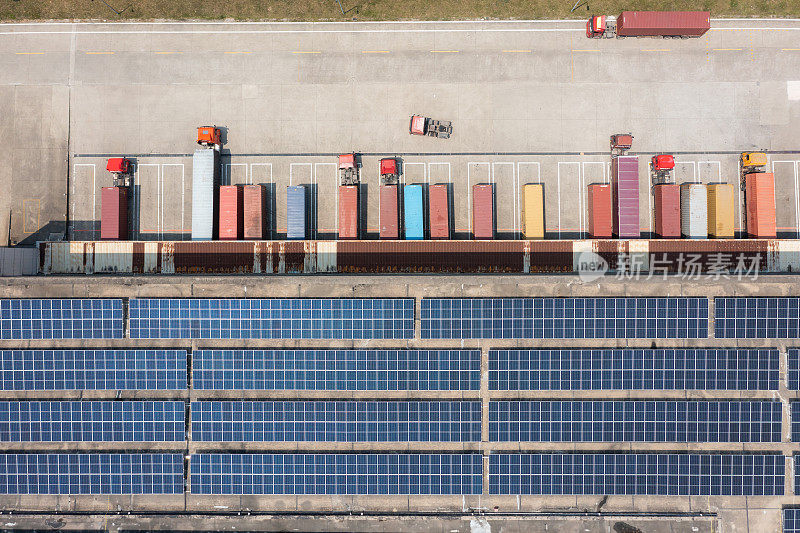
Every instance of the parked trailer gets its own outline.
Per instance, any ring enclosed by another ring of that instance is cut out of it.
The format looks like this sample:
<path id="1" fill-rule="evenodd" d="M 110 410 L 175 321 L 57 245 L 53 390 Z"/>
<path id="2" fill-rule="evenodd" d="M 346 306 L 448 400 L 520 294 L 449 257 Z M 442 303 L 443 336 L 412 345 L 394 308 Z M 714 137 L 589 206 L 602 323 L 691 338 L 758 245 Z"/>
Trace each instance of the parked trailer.
<path id="1" fill-rule="evenodd" d="M 523 218 L 523 235 L 525 239 L 545 239 L 544 208 L 544 185 L 540 183 L 536 184 L 525 184 L 522 192 L 524 209 L 522 214 Z"/>
<path id="2" fill-rule="evenodd" d="M 101 207 L 100 240 L 128 240 L 128 202 L 127 187 L 103 187 L 101 190 Z"/>
<path id="3" fill-rule="evenodd" d="M 234 185 L 232 186 L 221 186 L 219 189 L 219 240 L 241 240 L 243 233 L 243 192 L 241 187 Z"/>
<path id="4" fill-rule="evenodd" d="M 685 183 L 681 185 L 681 231 L 684 237 L 694 239 L 704 239 L 708 237 L 707 190 L 705 185 L 697 183 Z"/>
<path id="5" fill-rule="evenodd" d="M 192 181 L 192 240 L 215 240 L 218 235 L 218 201 L 216 191 L 219 180 L 220 171 L 219 160 L 219 151 L 214 148 L 197 149 L 193 154 Z"/>
<path id="6" fill-rule="evenodd" d="M 745 197 L 747 221 L 747 232 L 750 237 L 759 238 L 776 238 L 776 225 L 774 175 L 770 173 L 752 173 L 745 176 Z"/>
<path id="7" fill-rule="evenodd" d="M 265 220 L 266 204 L 266 190 L 264 186 L 256 184 L 254 185 L 246 185 L 243 189 L 243 238 L 246 240 L 260 240 L 268 238 Z"/>
<path id="8" fill-rule="evenodd" d="M 640 238 L 639 211 L 639 165 L 638 156 L 619 156 L 612 159 L 612 184 L 614 215 L 612 220 L 613 224 L 613 234 L 620 238 Z"/>
<path id="9" fill-rule="evenodd" d="M 307 238 L 306 222 L 307 218 L 306 207 L 306 188 L 302 185 L 296 186 L 287 186 L 287 239 L 292 240 L 303 240 Z"/>
<path id="10" fill-rule="evenodd" d="M 447 239 L 451 238 L 450 231 L 449 204 L 449 186 L 444 184 L 429 185 L 428 193 L 429 199 L 429 215 L 430 239 Z"/>
<path id="11" fill-rule="evenodd" d="M 472 190 L 472 227 L 474 239 L 494 239 L 494 197 L 493 184 L 475 184 Z"/>
<path id="12" fill-rule="evenodd" d="M 405 240 L 420 240 L 424 239 L 424 223 L 423 200 L 423 186 L 419 184 L 413 184 L 404 186 L 404 214 Z"/>
<path id="13" fill-rule="evenodd" d="M 708 229 L 709 237 L 716 238 L 732 239 L 734 236 L 734 189 L 732 184 L 726 183 L 715 183 L 707 185 L 708 217 Z"/>
<path id="14" fill-rule="evenodd" d="M 613 231 L 613 212 L 612 187 L 608 184 L 590 184 L 588 187 L 588 228 L 589 236 L 593 238 L 611 238 Z"/>
<path id="15" fill-rule="evenodd" d="M 662 183 L 654 186 L 653 190 L 654 198 L 654 206 L 655 232 L 659 238 L 681 238 L 681 190 L 680 185 L 672 183 Z"/>
<path id="16" fill-rule="evenodd" d="M 339 239 L 357 239 L 359 236 L 359 211 L 358 206 L 359 202 L 358 185 L 340 185 L 338 191 L 338 202 L 339 218 L 338 235 Z"/>
<path id="17" fill-rule="evenodd" d="M 380 190 L 380 204 L 379 208 L 380 226 L 380 231 L 379 235 L 381 239 L 399 239 L 399 233 L 398 191 L 398 185 L 381 185 Z"/>
<path id="18" fill-rule="evenodd" d="M 604 15 L 594 16 L 589 19 L 586 26 L 586 35 L 590 38 L 632 37 L 699 37 L 705 34 L 710 28 L 710 11 L 624 11 L 617 17 Z"/>

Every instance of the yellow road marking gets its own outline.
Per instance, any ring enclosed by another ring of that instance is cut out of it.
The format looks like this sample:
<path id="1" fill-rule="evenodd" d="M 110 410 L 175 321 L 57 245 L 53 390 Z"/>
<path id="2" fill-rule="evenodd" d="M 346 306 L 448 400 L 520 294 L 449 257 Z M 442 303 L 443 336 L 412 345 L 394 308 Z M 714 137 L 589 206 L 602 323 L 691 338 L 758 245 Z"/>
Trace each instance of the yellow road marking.
<path id="1" fill-rule="evenodd" d="M 296 54 L 319 54 L 322 52 L 320 51 L 294 51 L 291 53 Z"/>
<path id="2" fill-rule="evenodd" d="M 93 55 L 110 55 L 116 53 L 112 51 L 87 51 L 86 54 Z"/>
<path id="3" fill-rule="evenodd" d="M 387 54 L 391 52 L 387 50 L 386 50 L 362 50 L 362 53 L 367 54 Z"/>
<path id="4" fill-rule="evenodd" d="M 46 52 L 17 52 L 16 55 L 42 55 Z"/>
<path id="5" fill-rule="evenodd" d="M 457 50 L 432 50 L 429 52 L 434 53 L 458 53 L 461 51 Z"/>
<path id="6" fill-rule="evenodd" d="M 672 50 L 670 49 L 642 49 L 643 52 L 669 52 Z"/>
<path id="7" fill-rule="evenodd" d="M 800 48 L 783 48 L 780 50 L 785 51 L 800 51 Z"/>
<path id="8" fill-rule="evenodd" d="M 740 51 L 743 49 L 741 48 L 713 48 L 712 51 Z"/>
<path id="9" fill-rule="evenodd" d="M 597 49 L 572 49 L 572 52 L 598 52 L 601 50 Z"/>
<path id="10" fill-rule="evenodd" d="M 529 53 L 532 51 L 530 50 L 525 50 L 519 49 L 521 50 L 502 50 L 503 53 Z"/>

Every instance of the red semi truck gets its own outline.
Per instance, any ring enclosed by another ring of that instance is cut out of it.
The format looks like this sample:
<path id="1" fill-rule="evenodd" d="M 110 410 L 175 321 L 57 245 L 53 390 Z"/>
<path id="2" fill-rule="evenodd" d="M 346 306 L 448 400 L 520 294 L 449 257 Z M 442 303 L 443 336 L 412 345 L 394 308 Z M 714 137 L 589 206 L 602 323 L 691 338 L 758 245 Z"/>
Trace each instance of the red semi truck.
<path id="1" fill-rule="evenodd" d="M 586 26 L 586 37 L 593 38 L 632 37 L 700 37 L 710 29 L 710 12 L 706 11 L 624 11 L 618 17 L 603 15 L 594 16 L 589 19 Z"/>

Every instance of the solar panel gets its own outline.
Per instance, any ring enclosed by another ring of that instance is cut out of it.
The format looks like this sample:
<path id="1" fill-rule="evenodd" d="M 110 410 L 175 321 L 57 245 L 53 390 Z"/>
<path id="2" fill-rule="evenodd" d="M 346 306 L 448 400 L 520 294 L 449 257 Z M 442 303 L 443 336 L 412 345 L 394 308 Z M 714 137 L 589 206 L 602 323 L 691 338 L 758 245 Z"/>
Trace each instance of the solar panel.
<path id="1" fill-rule="evenodd" d="M 123 315 L 121 299 L 0 299 L 0 339 L 95 339 L 102 338 L 115 339 L 123 337 Z"/>
<path id="2" fill-rule="evenodd" d="M 511 338 L 705 338 L 708 334 L 708 298 L 647 298 L 505 298 L 423 299 L 421 305 L 422 339 Z"/>
<path id="3" fill-rule="evenodd" d="M 56 454 L 0 454 L 0 494 L 51 494 L 74 495 L 105 494 L 180 494 L 184 492 L 184 464 L 182 454 Z"/>
<path id="4" fill-rule="evenodd" d="M 0 390 L 32 391 L 37 390 L 178 390 L 187 388 L 187 354 L 185 350 L 165 350 L 159 349 L 137 350 L 108 349 L 101 350 L 0 350 Z"/>
<path id="5" fill-rule="evenodd" d="M 130 338 L 205 339 L 405 339 L 414 337 L 414 299 L 130 299 Z"/>
<path id="6" fill-rule="evenodd" d="M 715 297 L 714 302 L 715 338 L 800 338 L 800 298 L 796 297 Z"/>
<path id="7" fill-rule="evenodd" d="M 800 533 L 800 508 L 783 508 L 783 533 Z"/>
<path id="8" fill-rule="evenodd" d="M 191 493 L 196 494 L 289 494 L 430 495 L 469 495 L 482 494 L 482 455 L 478 454 L 195 454 L 190 457 Z"/>
<path id="9" fill-rule="evenodd" d="M 800 389 L 800 350 L 795 348 L 787 350 L 787 389 L 796 391 Z"/>
<path id="10" fill-rule="evenodd" d="M 741 454 L 632 454 L 497 454 L 489 456 L 489 493 L 495 495 L 531 494 L 542 495 L 734 495 L 784 495 L 785 460 L 783 455 Z"/>
<path id="11" fill-rule="evenodd" d="M 0 442 L 48 442 L 71 441 L 102 442 L 173 442 L 185 440 L 185 403 L 177 401 L 0 401 Z"/>
<path id="12" fill-rule="evenodd" d="M 481 403 L 477 401 L 252 401 L 245 402 L 228 401 L 206 401 L 191 403 L 192 437 L 193 441 L 238 442 L 271 442 L 308 441 L 331 442 L 479 442 L 481 438 Z"/>
<path id="13" fill-rule="evenodd" d="M 489 390 L 779 390 L 779 351 L 774 349 L 511 349 L 513 350 L 489 350 Z"/>
<path id="14" fill-rule="evenodd" d="M 798 462 L 798 456 L 794 454 L 793 458 L 794 470 L 794 491 L 795 495 L 800 495 L 800 462 Z"/>
<path id="15" fill-rule="evenodd" d="M 782 403 L 778 401 L 677 401 L 633 400 L 627 401 L 494 401 L 489 403 L 489 442 L 781 442 Z"/>
<path id="16" fill-rule="evenodd" d="M 800 442 L 800 402 L 794 401 L 796 402 L 791 402 L 791 440 L 794 442 Z"/>
<path id="17" fill-rule="evenodd" d="M 309 350 L 197 350 L 192 355 L 192 388 L 199 390 L 453 390 L 480 390 L 480 350 Z"/>

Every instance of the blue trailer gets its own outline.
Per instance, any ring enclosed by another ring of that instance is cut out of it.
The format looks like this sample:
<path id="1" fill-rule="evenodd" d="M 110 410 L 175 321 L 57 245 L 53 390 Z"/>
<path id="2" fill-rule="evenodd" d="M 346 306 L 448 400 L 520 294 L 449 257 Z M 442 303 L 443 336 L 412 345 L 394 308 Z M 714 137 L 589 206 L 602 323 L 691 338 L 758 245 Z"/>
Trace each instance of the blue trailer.
<path id="1" fill-rule="evenodd" d="M 287 239 L 292 240 L 302 240 L 306 239 L 306 221 L 307 217 L 306 206 L 306 193 L 305 186 L 300 185 L 298 186 L 287 186 Z"/>
<path id="2" fill-rule="evenodd" d="M 420 240 L 424 239 L 424 223 L 423 200 L 423 186 L 418 184 L 406 185 L 404 188 L 404 210 L 405 240 Z"/>

